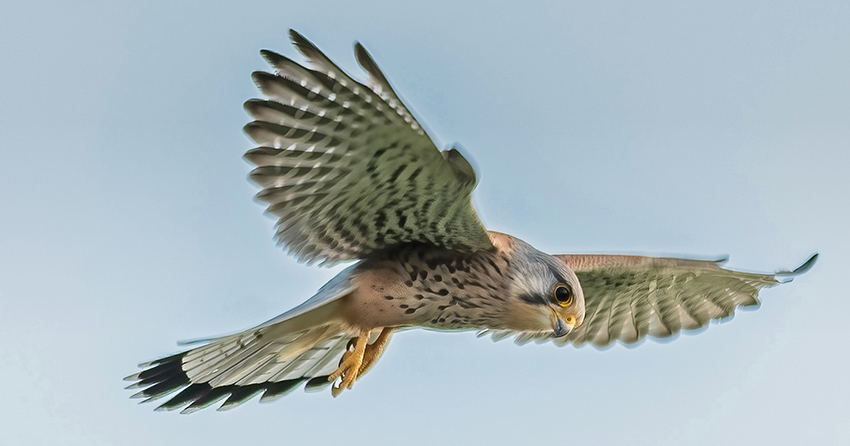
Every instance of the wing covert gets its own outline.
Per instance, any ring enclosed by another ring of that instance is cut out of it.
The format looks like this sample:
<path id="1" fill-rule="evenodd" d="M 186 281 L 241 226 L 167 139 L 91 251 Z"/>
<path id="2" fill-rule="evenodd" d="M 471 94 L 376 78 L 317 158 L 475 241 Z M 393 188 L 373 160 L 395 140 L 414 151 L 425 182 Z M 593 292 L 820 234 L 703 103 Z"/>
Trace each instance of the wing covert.
<path id="1" fill-rule="evenodd" d="M 328 263 L 361 258 L 403 243 L 421 242 L 466 253 L 493 247 L 471 204 L 471 193 L 475 186 L 475 174 L 465 167 L 470 165 L 455 149 L 441 153 L 397 96 L 371 57 L 359 43 L 355 47 L 356 58 L 370 76 L 369 87 L 352 79 L 300 34 L 291 31 L 292 42 L 311 62 L 310 69 L 268 50 L 261 53 L 276 70 L 275 74 L 255 72 L 253 78 L 268 100 L 252 99 L 244 107 L 255 120 L 245 126 L 245 132 L 261 146 L 246 152 L 246 159 L 257 166 L 251 173 L 250 178 L 263 188 L 256 198 L 268 204 L 268 212 L 278 217 L 276 238 L 301 261 Z"/>

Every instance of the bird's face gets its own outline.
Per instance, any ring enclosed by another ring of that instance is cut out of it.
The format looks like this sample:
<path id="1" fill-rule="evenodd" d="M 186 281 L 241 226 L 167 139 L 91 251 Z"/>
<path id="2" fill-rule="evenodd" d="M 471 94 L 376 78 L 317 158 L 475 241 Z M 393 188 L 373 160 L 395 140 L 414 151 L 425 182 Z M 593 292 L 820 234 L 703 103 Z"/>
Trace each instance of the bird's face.
<path id="1" fill-rule="evenodd" d="M 518 254 L 524 258 L 515 272 L 513 295 L 518 299 L 514 311 L 516 318 L 512 328 L 525 331 L 549 332 L 556 337 L 563 337 L 583 322 L 585 314 L 585 304 L 582 288 L 574 272 L 557 258 L 535 250 L 529 246 L 530 250 Z"/>

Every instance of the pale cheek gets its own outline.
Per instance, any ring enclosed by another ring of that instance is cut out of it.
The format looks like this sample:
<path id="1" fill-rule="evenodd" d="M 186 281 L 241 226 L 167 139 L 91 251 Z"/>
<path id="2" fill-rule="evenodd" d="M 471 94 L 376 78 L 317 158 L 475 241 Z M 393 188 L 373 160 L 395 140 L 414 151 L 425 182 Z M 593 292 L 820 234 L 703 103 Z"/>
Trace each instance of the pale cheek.
<path id="1" fill-rule="evenodd" d="M 547 312 L 546 309 L 542 309 L 538 306 L 524 304 L 514 307 L 513 311 L 509 312 L 509 317 L 506 321 L 507 328 L 520 331 L 541 331 L 552 330 L 551 312 Z"/>

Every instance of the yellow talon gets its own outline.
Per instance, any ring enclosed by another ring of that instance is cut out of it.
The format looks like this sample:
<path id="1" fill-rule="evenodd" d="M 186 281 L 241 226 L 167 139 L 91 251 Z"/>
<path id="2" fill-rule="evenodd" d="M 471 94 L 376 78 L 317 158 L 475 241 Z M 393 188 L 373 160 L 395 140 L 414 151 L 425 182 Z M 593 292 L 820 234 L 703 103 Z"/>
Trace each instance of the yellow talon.
<path id="1" fill-rule="evenodd" d="M 351 389 L 361 367 L 367 343 L 369 339 L 371 330 L 361 330 L 359 337 L 353 339 L 354 343 L 354 348 L 345 352 L 341 358 L 339 366 L 336 371 L 329 376 L 329 381 L 335 381 L 341 377 L 341 382 L 337 385 L 332 386 L 332 394 L 335 398 L 346 388 Z"/>
<path id="2" fill-rule="evenodd" d="M 381 356 L 394 330 L 393 328 L 385 327 L 373 343 L 366 346 L 366 347 L 362 364 L 359 370 L 357 379 L 363 376 L 377 361 Z"/>
<path id="3" fill-rule="evenodd" d="M 328 380 L 333 382 L 341 378 L 340 384 L 332 386 L 331 391 L 334 397 L 338 396 L 343 390 L 352 388 L 354 382 L 367 372 L 381 356 L 393 330 L 392 328 L 384 328 L 373 344 L 368 344 L 371 334 L 371 330 L 361 330 L 360 335 L 352 340 L 349 345 L 349 349 L 342 355 L 339 365 L 336 371 L 329 375 Z M 353 350 L 351 347 L 353 342 Z"/>

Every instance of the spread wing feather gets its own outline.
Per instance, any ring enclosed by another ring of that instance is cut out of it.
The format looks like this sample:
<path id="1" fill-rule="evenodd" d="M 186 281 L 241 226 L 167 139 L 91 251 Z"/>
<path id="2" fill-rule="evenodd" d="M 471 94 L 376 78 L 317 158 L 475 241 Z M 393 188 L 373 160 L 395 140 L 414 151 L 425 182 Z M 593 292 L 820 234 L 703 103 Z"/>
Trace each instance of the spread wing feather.
<path id="1" fill-rule="evenodd" d="M 745 273 L 721 268 L 718 261 L 610 255 L 563 255 L 557 256 L 576 272 L 584 292 L 586 313 L 583 323 L 564 338 L 553 339 L 559 345 L 570 343 L 577 346 L 590 344 L 600 348 L 619 340 L 625 344 L 633 344 L 647 337 L 666 338 L 676 335 L 682 330 L 694 330 L 704 327 L 712 320 L 731 318 L 738 307 L 759 306 L 758 294 L 761 289 L 778 284 L 808 270 L 816 260 L 816 254 L 794 271 L 782 271 L 772 274 Z"/>
<path id="2" fill-rule="evenodd" d="M 726 259 L 715 261 L 618 255 L 557 255 L 577 274 L 585 299 L 585 317 L 582 324 L 565 337 L 555 338 L 551 332 L 526 333 L 509 330 L 480 330 L 478 336 L 491 335 L 494 342 L 515 335 L 514 341 L 520 345 L 533 341 L 540 343 L 551 340 L 558 345 L 572 344 L 578 346 L 590 344 L 601 349 L 618 341 L 626 345 L 633 345 L 648 337 L 659 339 L 670 339 L 683 330 L 703 330 L 710 321 L 732 318 L 737 307 L 759 306 L 758 294 L 761 289 L 790 281 L 793 277 L 808 271 L 817 260 L 816 253 L 802 265 L 792 271 L 781 271 L 771 274 L 748 273 L 724 269 L 719 266 Z"/>
<path id="3" fill-rule="evenodd" d="M 245 126 L 246 133 L 261 146 L 247 152 L 245 158 L 257 166 L 249 177 L 263 188 L 256 198 L 268 204 L 268 212 L 278 217 L 276 238 L 301 261 L 329 263 L 366 257 L 373 253 L 411 242 L 427 243 L 457 251 L 470 252 L 492 248 L 490 239 L 472 207 L 470 197 L 475 185 L 475 176 L 466 160 L 455 150 L 440 152 L 396 94 L 372 58 L 359 43 L 354 47 L 357 60 L 369 74 L 369 87 L 357 82 L 342 71 L 315 46 L 298 33 L 291 31 L 292 42 L 311 61 L 311 69 L 268 50 L 261 53 L 276 70 L 275 74 L 255 72 L 253 78 L 268 100 L 252 99 L 244 107 L 255 120 Z"/>

